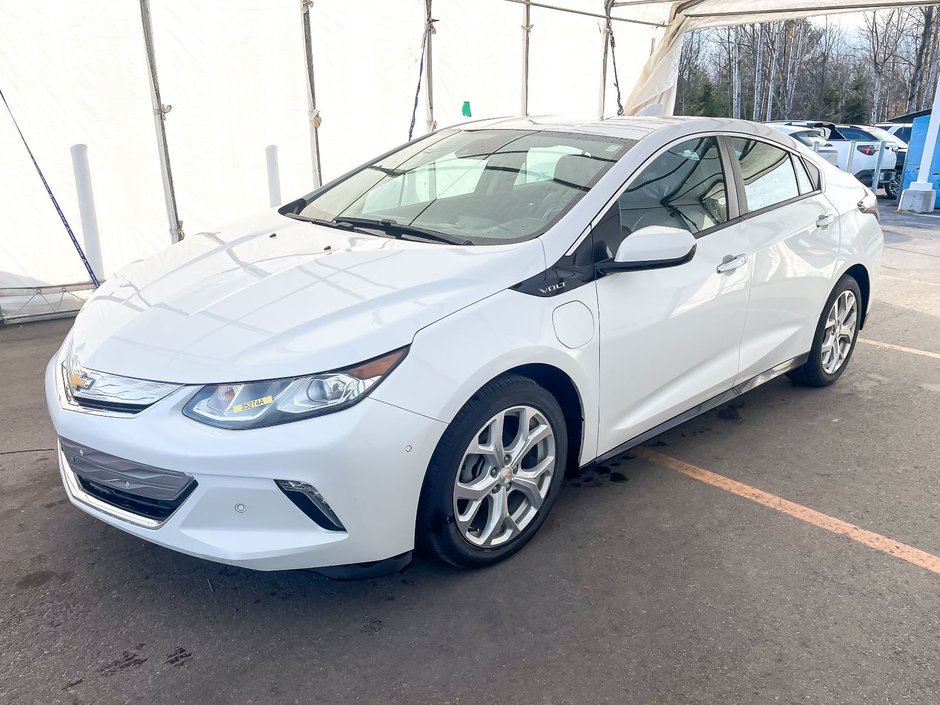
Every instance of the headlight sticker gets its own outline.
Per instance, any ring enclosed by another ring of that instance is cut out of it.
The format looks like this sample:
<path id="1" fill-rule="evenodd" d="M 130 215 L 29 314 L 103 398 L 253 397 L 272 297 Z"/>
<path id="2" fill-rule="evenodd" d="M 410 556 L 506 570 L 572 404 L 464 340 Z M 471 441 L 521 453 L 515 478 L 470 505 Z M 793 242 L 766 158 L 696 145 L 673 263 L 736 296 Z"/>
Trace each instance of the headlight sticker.
<path id="1" fill-rule="evenodd" d="M 270 404 L 274 401 L 273 397 L 269 395 L 264 397 L 244 402 L 233 406 L 232 411 L 235 413 L 239 413 Z"/>

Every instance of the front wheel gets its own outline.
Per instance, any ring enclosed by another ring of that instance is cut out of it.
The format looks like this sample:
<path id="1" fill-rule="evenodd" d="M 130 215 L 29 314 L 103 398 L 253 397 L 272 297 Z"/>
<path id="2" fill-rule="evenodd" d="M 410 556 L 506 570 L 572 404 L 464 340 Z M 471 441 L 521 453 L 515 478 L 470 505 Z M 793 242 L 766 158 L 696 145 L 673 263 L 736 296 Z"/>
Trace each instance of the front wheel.
<path id="1" fill-rule="evenodd" d="M 862 298 L 859 286 L 855 279 L 849 275 L 844 275 L 839 281 L 828 299 L 818 323 L 813 345 L 808 359 L 802 366 L 788 373 L 789 378 L 800 384 L 817 387 L 827 386 L 835 382 L 842 374 L 847 366 L 855 347 L 862 315 Z"/>
<path id="2" fill-rule="evenodd" d="M 416 525 L 417 539 L 430 553 L 447 562 L 462 567 L 483 567 L 507 558 L 529 541 L 543 523 L 554 502 L 563 479 L 567 447 L 567 436 L 564 416 L 556 398 L 527 377 L 508 375 L 491 382 L 469 400 L 445 432 L 432 458 L 422 491 Z"/>

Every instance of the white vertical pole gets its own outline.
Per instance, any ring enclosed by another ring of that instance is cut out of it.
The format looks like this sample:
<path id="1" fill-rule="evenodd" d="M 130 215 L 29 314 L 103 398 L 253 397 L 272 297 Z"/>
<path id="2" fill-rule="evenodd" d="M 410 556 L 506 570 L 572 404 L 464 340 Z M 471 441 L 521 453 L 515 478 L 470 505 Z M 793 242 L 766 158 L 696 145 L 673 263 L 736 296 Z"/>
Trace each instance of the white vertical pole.
<path id="1" fill-rule="evenodd" d="M 70 148 L 73 166 L 83 239 L 83 247 L 86 259 L 100 282 L 105 278 L 94 199 L 87 153 L 87 145 L 77 144 Z"/>
<path id="2" fill-rule="evenodd" d="M 270 145 L 265 148 L 267 172 L 269 199 L 270 207 L 276 207 L 282 203 L 279 174 L 278 149 L 276 145 Z"/>
<path id="3" fill-rule="evenodd" d="M 857 141 L 849 141 L 849 147 L 847 157 L 846 165 L 844 169 L 848 174 L 854 174 L 852 167 L 857 146 Z"/>
<path id="4" fill-rule="evenodd" d="M 321 118 L 316 103 L 315 83 L 309 10 L 314 0 L 301 0 L 302 8 L 302 22 L 308 105 L 308 114 L 310 129 L 311 163 L 314 188 L 319 188 L 322 184 L 322 173 L 318 130 L 321 123 Z"/>
<path id="5" fill-rule="evenodd" d="M 918 184 L 929 184 L 930 168 L 936 148 L 938 137 L 938 132 L 940 132 L 940 83 L 939 81 L 936 89 L 925 142 L 923 154 L 919 168 L 917 180 Z"/>
<path id="6" fill-rule="evenodd" d="M 872 192 L 877 193 L 880 182 L 880 174 L 887 142 L 881 141 L 879 143 L 879 150 L 877 155 L 871 183 L 871 188 Z"/>
<path id="7" fill-rule="evenodd" d="M 176 243 L 183 238 L 182 223 L 179 219 L 166 136 L 165 119 L 172 106 L 164 106 L 162 102 L 157 75 L 149 0 L 139 0 L 148 66 L 148 71 L 161 170 L 167 214 L 172 243 Z"/>
<path id="8" fill-rule="evenodd" d="M 426 30 L 427 34 L 425 46 L 425 69 L 424 73 L 425 85 L 426 107 L 426 117 L 427 131 L 432 132 L 437 128 L 434 117 L 433 92 L 432 37 L 434 33 L 434 29 L 432 15 L 432 0 L 425 0 L 426 12 Z"/>
<path id="9" fill-rule="evenodd" d="M 609 36 L 610 28 L 606 20 L 601 30 L 603 42 L 599 92 L 598 119 L 603 121 L 606 105 L 606 94 L 607 72 L 609 45 Z M 609 17 L 610 9 L 610 0 L 605 2 L 605 12 Z"/>
<path id="10" fill-rule="evenodd" d="M 531 27 L 530 14 L 530 3 L 526 0 L 524 7 L 523 40 L 523 54 L 521 104 L 521 112 L 524 117 L 528 115 L 529 63 L 529 43 Z"/>

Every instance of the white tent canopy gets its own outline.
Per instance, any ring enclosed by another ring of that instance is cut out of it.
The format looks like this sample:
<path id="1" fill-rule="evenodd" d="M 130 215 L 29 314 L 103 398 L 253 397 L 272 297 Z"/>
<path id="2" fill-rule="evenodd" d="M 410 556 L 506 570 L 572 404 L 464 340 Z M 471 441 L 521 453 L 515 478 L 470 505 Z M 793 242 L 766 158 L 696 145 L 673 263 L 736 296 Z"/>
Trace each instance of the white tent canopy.
<path id="1" fill-rule="evenodd" d="M 107 0 L 55 0 L 43 3 L 0 4 L 0 87 L 80 242 L 87 238 L 88 200 L 81 218 L 71 146 L 86 144 L 101 256 L 93 257 L 100 277 L 172 243 L 176 212 L 186 233 L 205 231 L 270 206 L 267 146 L 276 145 L 282 203 L 310 191 L 321 173 L 325 181 L 406 140 L 416 103 L 414 135 L 465 120 L 465 103 L 475 118 L 514 114 L 614 115 L 619 99 L 627 115 L 657 104 L 671 112 L 682 35 L 697 28 L 929 2 L 835 0 L 690 0 L 686 2 L 647 0 L 227 0 L 111 2 Z M 87 281 L 87 276 L 7 114 L 0 105 L 0 212 L 0 288 Z M 160 93 L 155 112 L 146 44 L 148 7 L 155 69 Z M 615 36 L 616 83 L 607 29 Z M 165 132 L 169 168 L 162 164 L 160 142 Z M 167 176 L 171 172 L 174 186 L 171 198 Z"/>

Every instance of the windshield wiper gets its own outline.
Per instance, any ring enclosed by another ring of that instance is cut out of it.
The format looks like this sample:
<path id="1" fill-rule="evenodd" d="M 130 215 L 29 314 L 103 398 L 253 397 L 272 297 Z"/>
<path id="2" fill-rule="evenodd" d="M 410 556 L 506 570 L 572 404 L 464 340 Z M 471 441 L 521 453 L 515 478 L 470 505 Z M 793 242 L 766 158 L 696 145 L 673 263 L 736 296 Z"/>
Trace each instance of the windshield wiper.
<path id="1" fill-rule="evenodd" d="M 322 226 L 338 229 L 349 232 L 356 232 L 362 234 L 370 234 L 356 228 L 353 223 L 339 220 L 329 220 L 318 218 L 311 218 L 291 213 L 284 213 L 285 216 L 296 220 L 311 223 Z"/>
<path id="2" fill-rule="evenodd" d="M 337 216 L 334 221 L 335 225 L 347 223 L 351 226 L 356 227 L 377 229 L 397 238 L 405 236 L 457 245 L 473 245 L 472 241 L 465 238 L 406 224 L 399 223 L 390 219 L 372 219 L 355 217 Z"/>

